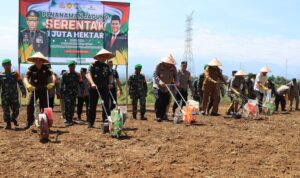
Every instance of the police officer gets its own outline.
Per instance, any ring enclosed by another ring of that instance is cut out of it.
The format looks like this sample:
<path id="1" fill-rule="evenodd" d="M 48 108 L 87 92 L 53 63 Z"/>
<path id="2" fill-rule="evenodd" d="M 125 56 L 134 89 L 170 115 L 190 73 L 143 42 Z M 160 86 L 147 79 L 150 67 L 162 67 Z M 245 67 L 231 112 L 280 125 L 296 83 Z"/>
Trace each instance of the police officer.
<path id="1" fill-rule="evenodd" d="M 113 77 L 108 65 L 105 62 L 105 61 L 114 57 L 114 55 L 110 52 L 103 48 L 93 57 L 98 61 L 92 62 L 89 68 L 89 73 L 87 74 L 87 78 L 89 81 L 91 85 L 90 90 L 89 88 L 90 98 L 89 114 L 88 123 L 88 128 L 92 128 L 94 125 L 95 120 L 96 116 L 96 109 L 99 97 L 98 90 L 104 103 L 102 103 L 102 116 L 103 122 L 107 122 L 107 115 L 110 115 L 110 110 L 109 105 L 110 107 L 109 98 L 109 89 L 111 89 L 113 85 Z M 106 109 L 106 114 L 105 112 Z"/>
<path id="2" fill-rule="evenodd" d="M 166 85 L 171 84 L 178 84 L 177 73 L 176 67 L 175 64 L 176 64 L 175 60 L 171 54 L 170 55 L 161 59 L 161 63 L 158 64 L 155 69 L 153 76 L 154 84 L 153 82 L 153 87 L 156 92 L 157 90 L 157 95 L 155 103 L 156 121 L 160 122 L 165 118 L 166 114 L 167 107 L 170 101 L 170 93 L 166 87 Z"/>
<path id="3" fill-rule="evenodd" d="M 89 98 L 89 91 L 90 84 L 86 76 L 87 70 L 87 68 L 81 68 L 80 75 L 81 73 L 82 81 L 82 89 L 79 93 L 77 99 L 78 103 L 77 104 L 77 112 L 78 120 L 81 120 L 81 117 L 83 105 L 85 102 L 86 106 L 86 118 L 88 118 L 88 114 Z"/>
<path id="4" fill-rule="evenodd" d="M 137 64 L 136 66 L 135 64 L 135 73 L 130 76 L 128 83 L 129 89 L 129 93 L 130 97 L 132 100 L 132 115 L 133 119 L 136 119 L 137 111 L 137 105 L 138 99 L 140 102 L 140 106 L 141 120 L 146 120 L 147 118 L 145 117 L 146 107 L 146 100 L 148 88 L 147 90 L 147 84 L 145 76 L 142 74 L 141 73 L 142 66 L 141 64 Z"/>
<path id="5" fill-rule="evenodd" d="M 25 125 L 24 129 L 28 129 L 33 124 L 34 120 L 34 92 L 36 96 L 36 99 L 39 99 L 40 109 L 47 107 L 47 90 L 53 88 L 54 86 L 55 78 L 52 72 L 52 70 L 44 63 L 48 63 L 47 59 L 42 53 L 38 52 L 33 55 L 27 59 L 29 62 L 33 62 L 35 64 L 31 66 L 30 66 L 27 71 L 24 79 L 24 83 L 27 89 L 30 93 L 29 102 L 27 108 L 27 121 Z M 48 79 L 51 78 L 53 79 Z"/>
<path id="6" fill-rule="evenodd" d="M 35 52 L 41 52 L 44 56 L 48 56 L 48 37 L 46 32 L 37 29 L 38 24 L 38 20 L 39 16 L 38 12 L 34 10 L 29 10 L 26 15 L 26 19 L 28 27 L 29 28 L 22 31 L 21 31 L 19 39 L 19 46 L 27 46 L 32 45 L 34 53 Z"/>
<path id="7" fill-rule="evenodd" d="M 192 85 L 192 78 L 190 73 L 187 69 L 187 61 L 182 61 L 181 64 L 181 68 L 182 69 L 178 70 L 177 75 L 179 83 L 179 85 L 177 86 L 180 93 L 177 93 L 176 96 L 177 104 L 176 102 L 174 102 L 172 110 L 173 112 L 173 118 L 175 113 L 175 112 L 178 106 L 177 103 L 179 104 L 180 104 L 181 100 L 182 102 L 182 107 L 186 105 L 185 101 L 187 101 L 188 93 L 188 86 L 193 94 L 194 93 Z M 183 97 L 184 101 L 182 101 L 182 97 Z"/>
<path id="8" fill-rule="evenodd" d="M 79 85 L 83 84 L 82 83 L 82 78 L 80 74 L 75 71 L 76 63 L 75 61 L 69 61 L 68 63 L 69 71 L 64 73 L 62 77 L 61 84 L 61 93 L 63 93 L 64 100 L 65 106 L 65 117 L 67 122 L 66 125 L 72 125 L 73 123 L 73 117 L 75 109 L 76 104 L 76 100 L 78 93 Z"/>
<path id="9" fill-rule="evenodd" d="M 112 97 L 110 94 L 111 103 L 110 101 L 111 107 L 110 105 L 110 110 L 112 110 L 117 106 L 111 101 L 116 101 L 117 103 L 117 85 L 119 89 L 121 95 L 123 94 L 121 84 L 121 82 L 119 78 L 119 75 L 116 69 L 113 69 L 113 60 L 111 59 L 107 61 L 107 63 L 112 73 L 113 77 L 113 88 L 109 91 L 111 91 Z"/>
<path id="10" fill-rule="evenodd" d="M 25 98 L 26 96 L 26 90 L 23 84 L 21 77 L 19 73 L 11 70 L 11 60 L 7 58 L 2 60 L 2 66 L 4 67 L 4 71 L 0 73 L 0 87 L 2 103 L 2 106 L 4 114 L 3 113 L 4 120 L 7 124 L 5 128 L 6 129 L 11 129 L 11 122 L 13 122 L 15 126 L 18 126 L 17 119 L 19 112 L 20 105 L 19 104 L 18 96 L 17 83 L 22 93 L 22 97 Z"/>

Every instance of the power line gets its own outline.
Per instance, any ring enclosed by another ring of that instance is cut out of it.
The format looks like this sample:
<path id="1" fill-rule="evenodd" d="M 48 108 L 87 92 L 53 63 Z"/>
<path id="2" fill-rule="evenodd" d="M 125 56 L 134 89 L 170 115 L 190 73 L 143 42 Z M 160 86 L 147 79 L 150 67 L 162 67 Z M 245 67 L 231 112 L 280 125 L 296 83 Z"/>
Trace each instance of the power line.
<path id="1" fill-rule="evenodd" d="M 184 52 L 183 61 L 187 61 L 188 63 L 188 69 L 193 77 L 195 73 L 195 67 L 193 58 L 192 45 L 193 37 L 192 39 L 192 35 L 193 27 L 192 29 L 193 15 L 193 11 L 191 14 L 186 16 L 186 27 L 185 34 L 186 32 L 185 43 L 185 48 Z"/>

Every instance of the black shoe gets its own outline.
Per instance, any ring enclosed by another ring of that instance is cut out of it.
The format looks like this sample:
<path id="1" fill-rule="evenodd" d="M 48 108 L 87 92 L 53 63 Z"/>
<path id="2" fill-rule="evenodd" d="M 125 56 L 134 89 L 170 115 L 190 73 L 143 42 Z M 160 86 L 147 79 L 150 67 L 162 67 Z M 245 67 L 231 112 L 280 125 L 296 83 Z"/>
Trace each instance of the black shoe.
<path id="1" fill-rule="evenodd" d="M 209 115 L 214 116 L 220 116 L 220 114 L 216 113 L 212 113 Z"/>
<path id="2" fill-rule="evenodd" d="M 90 123 L 88 123 L 88 128 L 93 128 L 93 125 Z"/>
<path id="3" fill-rule="evenodd" d="M 14 126 L 19 126 L 19 125 L 16 119 L 12 120 L 12 121 L 14 124 Z"/>
<path id="4" fill-rule="evenodd" d="M 7 130 L 11 129 L 11 122 L 7 122 L 7 124 L 5 128 L 5 129 L 9 129 Z"/>
<path id="5" fill-rule="evenodd" d="M 299 111 L 300 109 L 299 108 L 294 109 L 297 111 Z"/>
<path id="6" fill-rule="evenodd" d="M 163 120 L 160 118 L 156 118 L 157 123 L 158 122 L 161 122 Z"/>
<path id="7" fill-rule="evenodd" d="M 203 111 L 200 113 L 204 116 L 205 116 L 209 115 L 204 111 Z"/>
<path id="8" fill-rule="evenodd" d="M 30 128 L 31 127 L 33 123 L 26 122 L 24 128 L 25 130 Z"/>
<path id="9" fill-rule="evenodd" d="M 286 109 L 282 109 L 282 111 L 288 111 Z"/>
<path id="10" fill-rule="evenodd" d="M 147 120 L 147 119 L 143 114 L 141 117 L 141 120 Z"/>
<path id="11" fill-rule="evenodd" d="M 132 118 L 135 119 L 136 119 L 136 115 L 132 115 Z"/>
<path id="12" fill-rule="evenodd" d="M 78 120 L 81 121 L 81 115 L 78 115 Z"/>

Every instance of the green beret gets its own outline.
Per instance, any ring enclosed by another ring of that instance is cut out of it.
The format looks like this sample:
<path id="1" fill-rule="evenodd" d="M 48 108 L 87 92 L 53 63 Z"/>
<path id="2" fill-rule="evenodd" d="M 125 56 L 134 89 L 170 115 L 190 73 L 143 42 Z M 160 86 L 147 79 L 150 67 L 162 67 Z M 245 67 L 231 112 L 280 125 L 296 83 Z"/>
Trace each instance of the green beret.
<path id="1" fill-rule="evenodd" d="M 2 65 L 6 64 L 7 63 L 11 63 L 11 60 L 8 58 L 6 58 L 2 60 Z"/>
<path id="2" fill-rule="evenodd" d="M 72 60 L 68 62 L 68 66 L 75 65 L 76 65 L 76 62 L 73 60 Z"/>
<path id="3" fill-rule="evenodd" d="M 136 64 L 135 67 L 135 69 L 141 69 L 142 67 L 142 65 L 140 64 Z"/>

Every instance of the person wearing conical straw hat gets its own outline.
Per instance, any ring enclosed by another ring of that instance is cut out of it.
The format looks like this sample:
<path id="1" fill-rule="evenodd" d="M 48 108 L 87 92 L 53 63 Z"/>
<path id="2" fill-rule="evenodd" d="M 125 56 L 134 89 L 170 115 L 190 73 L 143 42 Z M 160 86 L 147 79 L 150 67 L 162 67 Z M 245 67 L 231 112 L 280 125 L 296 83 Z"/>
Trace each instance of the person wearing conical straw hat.
<path id="1" fill-rule="evenodd" d="M 76 104 L 76 100 L 78 93 L 78 88 L 80 89 L 80 93 L 83 90 L 82 79 L 81 75 L 77 72 L 75 71 L 76 63 L 74 60 L 72 60 L 68 62 L 69 71 L 65 72 L 62 77 L 61 82 L 61 92 L 63 95 L 65 107 L 65 111 L 66 125 L 69 126 L 73 124 L 73 118 Z"/>
<path id="2" fill-rule="evenodd" d="M 232 98 L 231 104 L 227 110 L 227 114 L 234 114 L 238 112 L 238 107 L 240 103 L 239 104 L 238 96 L 239 98 L 241 94 L 242 95 L 244 96 L 248 94 L 246 82 L 244 76 L 247 74 L 242 70 L 240 70 L 235 73 L 233 78 L 230 80 L 230 84 L 227 84 L 230 86 L 229 91 L 230 95 Z"/>
<path id="3" fill-rule="evenodd" d="M 219 102 L 220 98 L 220 88 L 219 88 L 221 83 L 226 83 L 226 81 L 223 76 L 219 67 L 220 66 L 222 66 L 221 62 L 216 58 L 215 58 L 209 63 L 208 64 L 208 68 L 205 70 L 204 75 L 205 73 L 205 78 L 203 84 L 203 92 L 202 110 L 204 111 L 200 112 L 204 115 L 208 115 L 208 106 L 207 108 L 209 99 L 210 97 L 213 101 L 213 106 L 211 114 L 211 116 L 219 116 L 218 111 Z"/>
<path id="4" fill-rule="evenodd" d="M 27 61 L 32 62 L 35 64 L 31 66 L 30 66 L 27 71 L 24 78 L 24 83 L 28 91 L 30 92 L 29 103 L 27 107 L 27 121 L 25 125 L 24 129 L 28 129 L 33 124 L 34 120 L 34 93 L 35 91 L 36 99 L 39 99 L 40 108 L 42 109 L 48 107 L 47 104 L 47 90 L 52 88 L 55 86 L 54 81 L 55 83 L 55 78 L 51 69 L 46 65 L 44 64 L 49 63 L 47 59 L 42 53 L 38 52 L 37 52 L 27 59 Z"/>
<path id="5" fill-rule="evenodd" d="M 90 64 L 88 71 L 89 69 L 89 71 L 87 75 L 87 79 L 88 79 L 91 85 L 89 92 L 90 94 L 89 115 L 88 120 L 88 128 L 90 128 L 94 127 L 94 124 L 96 116 L 96 109 L 99 97 L 97 90 L 99 90 L 102 99 L 104 103 L 102 105 L 103 109 L 102 116 L 103 122 L 108 122 L 108 118 L 106 117 L 110 115 L 110 108 L 109 91 L 113 86 L 113 78 L 111 70 L 110 70 L 108 65 L 106 64 L 106 60 L 113 58 L 114 56 L 112 53 L 103 48 L 93 57 L 96 61 Z M 104 112 L 104 108 L 106 110 L 107 114 Z"/>
<path id="6" fill-rule="evenodd" d="M 254 89 L 256 93 L 256 98 L 258 99 L 258 103 L 259 111 L 262 112 L 262 104 L 263 100 L 264 92 L 268 90 L 267 85 L 266 87 L 267 81 L 267 73 L 270 72 L 271 72 L 271 70 L 268 66 L 264 66 L 264 67 L 260 69 L 260 71 L 256 76 L 254 85 Z"/>
<path id="7" fill-rule="evenodd" d="M 22 79 L 20 75 L 17 71 L 12 71 L 12 67 L 11 60 L 8 58 L 2 60 L 2 65 L 4 69 L 4 71 L 0 72 L 0 88 L 1 98 L 3 113 L 3 118 L 7 125 L 6 125 L 5 129 L 11 129 L 11 122 L 13 122 L 15 126 L 18 126 L 17 119 L 19 115 L 19 109 L 20 107 L 18 95 L 18 87 L 17 89 L 18 85 L 22 93 L 22 97 L 26 98 L 26 90 L 23 83 Z"/>
<path id="8" fill-rule="evenodd" d="M 156 67 L 153 75 L 153 79 L 154 83 L 153 82 L 154 93 L 156 93 L 155 109 L 156 115 L 156 120 L 159 122 L 166 118 L 166 114 L 167 106 L 169 105 L 170 101 L 170 94 L 166 86 L 166 85 L 171 84 L 178 84 L 177 73 L 176 67 L 175 64 L 176 64 L 175 60 L 171 54 L 161 59 L 161 61 Z"/>

